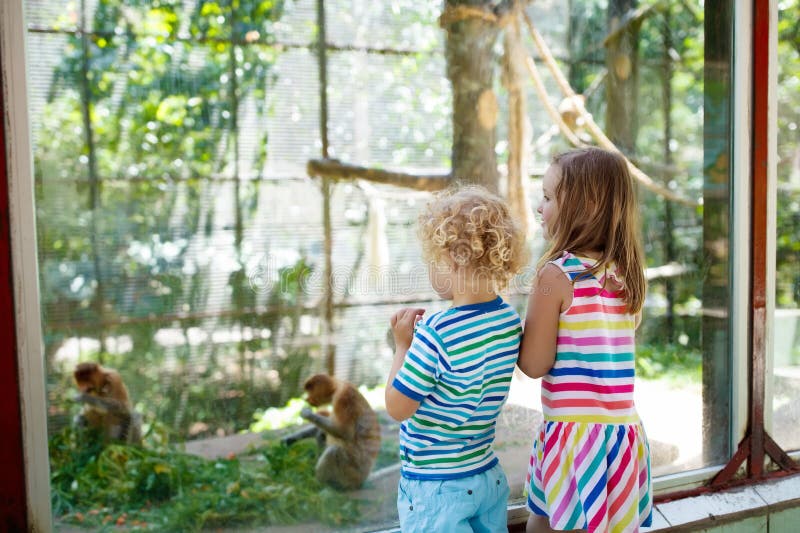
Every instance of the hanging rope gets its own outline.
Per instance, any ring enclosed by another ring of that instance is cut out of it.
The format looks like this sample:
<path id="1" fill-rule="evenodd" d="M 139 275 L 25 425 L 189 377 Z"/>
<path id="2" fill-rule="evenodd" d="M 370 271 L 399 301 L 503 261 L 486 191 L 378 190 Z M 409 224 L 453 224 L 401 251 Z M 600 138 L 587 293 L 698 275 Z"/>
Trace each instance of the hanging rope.
<path id="1" fill-rule="evenodd" d="M 537 95 L 551 119 L 558 127 L 562 134 L 573 146 L 580 147 L 585 145 L 575 134 L 564 121 L 557 108 L 550 101 L 545 87 L 538 69 L 532 57 L 529 54 L 526 58 L 525 63 L 534 85 Z"/>
<path id="2" fill-rule="evenodd" d="M 508 23 L 511 18 L 512 10 L 505 8 L 500 14 L 487 6 L 481 7 L 462 5 L 455 6 L 446 4 L 438 20 L 440 27 L 446 29 L 451 25 L 455 23 L 470 19 L 477 19 L 503 27 Z"/>
<path id="3" fill-rule="evenodd" d="M 533 25 L 527 13 L 522 11 L 523 18 L 536 46 L 540 56 L 547 66 L 564 96 L 576 100 L 576 108 L 583 119 L 589 133 L 602 148 L 621 154 L 626 159 L 630 173 L 646 188 L 663 197 L 690 207 L 695 207 L 699 205 L 696 201 L 686 198 L 657 183 L 629 160 L 605 134 L 579 100 L 577 93 L 573 90 L 557 63 L 545 41 Z M 526 60 L 537 94 L 548 112 L 565 135 L 569 142 L 575 146 L 583 145 L 561 118 L 554 106 L 550 102 L 533 58 L 529 55 Z M 553 118 L 552 110 L 558 115 L 558 119 Z M 570 133 L 566 134 L 563 128 L 569 129 Z"/>
<path id="4" fill-rule="evenodd" d="M 364 246 L 366 250 L 367 266 L 371 273 L 379 273 L 390 266 L 390 254 L 387 233 L 386 202 L 372 185 L 363 181 L 359 181 L 358 186 L 366 195 L 368 204 L 366 237 Z M 369 281 L 374 281 L 371 276 Z"/>

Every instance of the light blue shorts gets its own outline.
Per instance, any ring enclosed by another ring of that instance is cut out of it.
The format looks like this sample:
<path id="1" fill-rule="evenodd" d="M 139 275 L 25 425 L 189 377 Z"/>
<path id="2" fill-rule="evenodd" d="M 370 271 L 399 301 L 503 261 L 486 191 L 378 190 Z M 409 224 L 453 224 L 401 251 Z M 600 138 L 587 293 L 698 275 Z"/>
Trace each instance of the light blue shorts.
<path id="1" fill-rule="evenodd" d="M 492 468 L 482 473 L 468 477 L 450 480 L 416 480 L 400 477 L 397 502 L 401 531 L 405 533 L 429 533 L 440 532 L 444 533 L 477 532 L 507 533 L 507 502 L 510 491 L 506 477 L 499 463 Z"/>

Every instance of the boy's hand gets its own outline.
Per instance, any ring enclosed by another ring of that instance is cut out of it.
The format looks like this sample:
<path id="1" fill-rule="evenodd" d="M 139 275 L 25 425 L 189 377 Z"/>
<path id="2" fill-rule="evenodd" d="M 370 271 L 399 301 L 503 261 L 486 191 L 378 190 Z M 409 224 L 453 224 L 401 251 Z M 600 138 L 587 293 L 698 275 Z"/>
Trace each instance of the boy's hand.
<path id="1" fill-rule="evenodd" d="M 425 310 L 420 308 L 403 308 L 395 313 L 391 318 L 390 322 L 395 344 L 395 353 L 387 381 L 385 396 L 386 408 L 391 417 L 398 421 L 405 420 L 415 413 L 420 404 L 394 388 L 393 382 L 397 374 L 403 365 L 407 352 L 411 345 L 414 333 L 415 324 L 421 319 Z"/>
<path id="2" fill-rule="evenodd" d="M 415 325 L 422 317 L 426 310 L 419 308 L 403 308 L 395 313 L 390 320 L 392 331 L 394 337 L 396 353 L 405 353 L 409 348 L 412 342 L 413 334 Z"/>

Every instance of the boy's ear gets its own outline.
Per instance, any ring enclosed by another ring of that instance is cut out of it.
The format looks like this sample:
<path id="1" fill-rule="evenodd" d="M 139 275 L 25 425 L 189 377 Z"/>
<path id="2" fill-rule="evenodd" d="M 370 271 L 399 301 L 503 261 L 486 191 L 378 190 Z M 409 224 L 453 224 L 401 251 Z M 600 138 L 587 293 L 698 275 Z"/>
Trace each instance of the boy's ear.
<path id="1" fill-rule="evenodd" d="M 472 255 L 472 251 L 465 243 L 457 246 L 449 252 L 451 264 L 449 266 L 453 271 L 466 266 L 468 266 Z"/>

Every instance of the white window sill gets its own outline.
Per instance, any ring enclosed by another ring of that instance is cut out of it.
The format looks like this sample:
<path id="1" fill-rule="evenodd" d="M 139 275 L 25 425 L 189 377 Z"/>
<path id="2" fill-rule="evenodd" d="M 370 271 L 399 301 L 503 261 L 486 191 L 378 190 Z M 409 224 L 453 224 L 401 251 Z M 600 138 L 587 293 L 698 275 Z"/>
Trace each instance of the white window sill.
<path id="1" fill-rule="evenodd" d="M 705 494 L 659 504 L 654 508 L 652 527 L 641 528 L 642 533 L 656 532 L 701 531 L 720 533 L 747 532 L 795 533 L 800 523 L 800 473 L 796 475 L 720 492 Z M 528 512 L 523 505 L 509 509 L 509 524 L 524 527 Z"/>
<path id="2" fill-rule="evenodd" d="M 653 526 L 642 530 L 643 532 L 660 531 L 693 531 L 699 529 L 713 531 L 731 530 L 733 523 L 737 525 L 736 531 L 769 531 L 778 533 L 791 531 L 783 528 L 777 523 L 797 524 L 796 519 L 800 518 L 800 475 L 794 475 L 789 477 L 766 481 L 756 484 L 715 493 L 706 494 L 658 504 L 654 510 Z M 787 511 L 792 514 L 792 519 L 787 522 Z"/>

